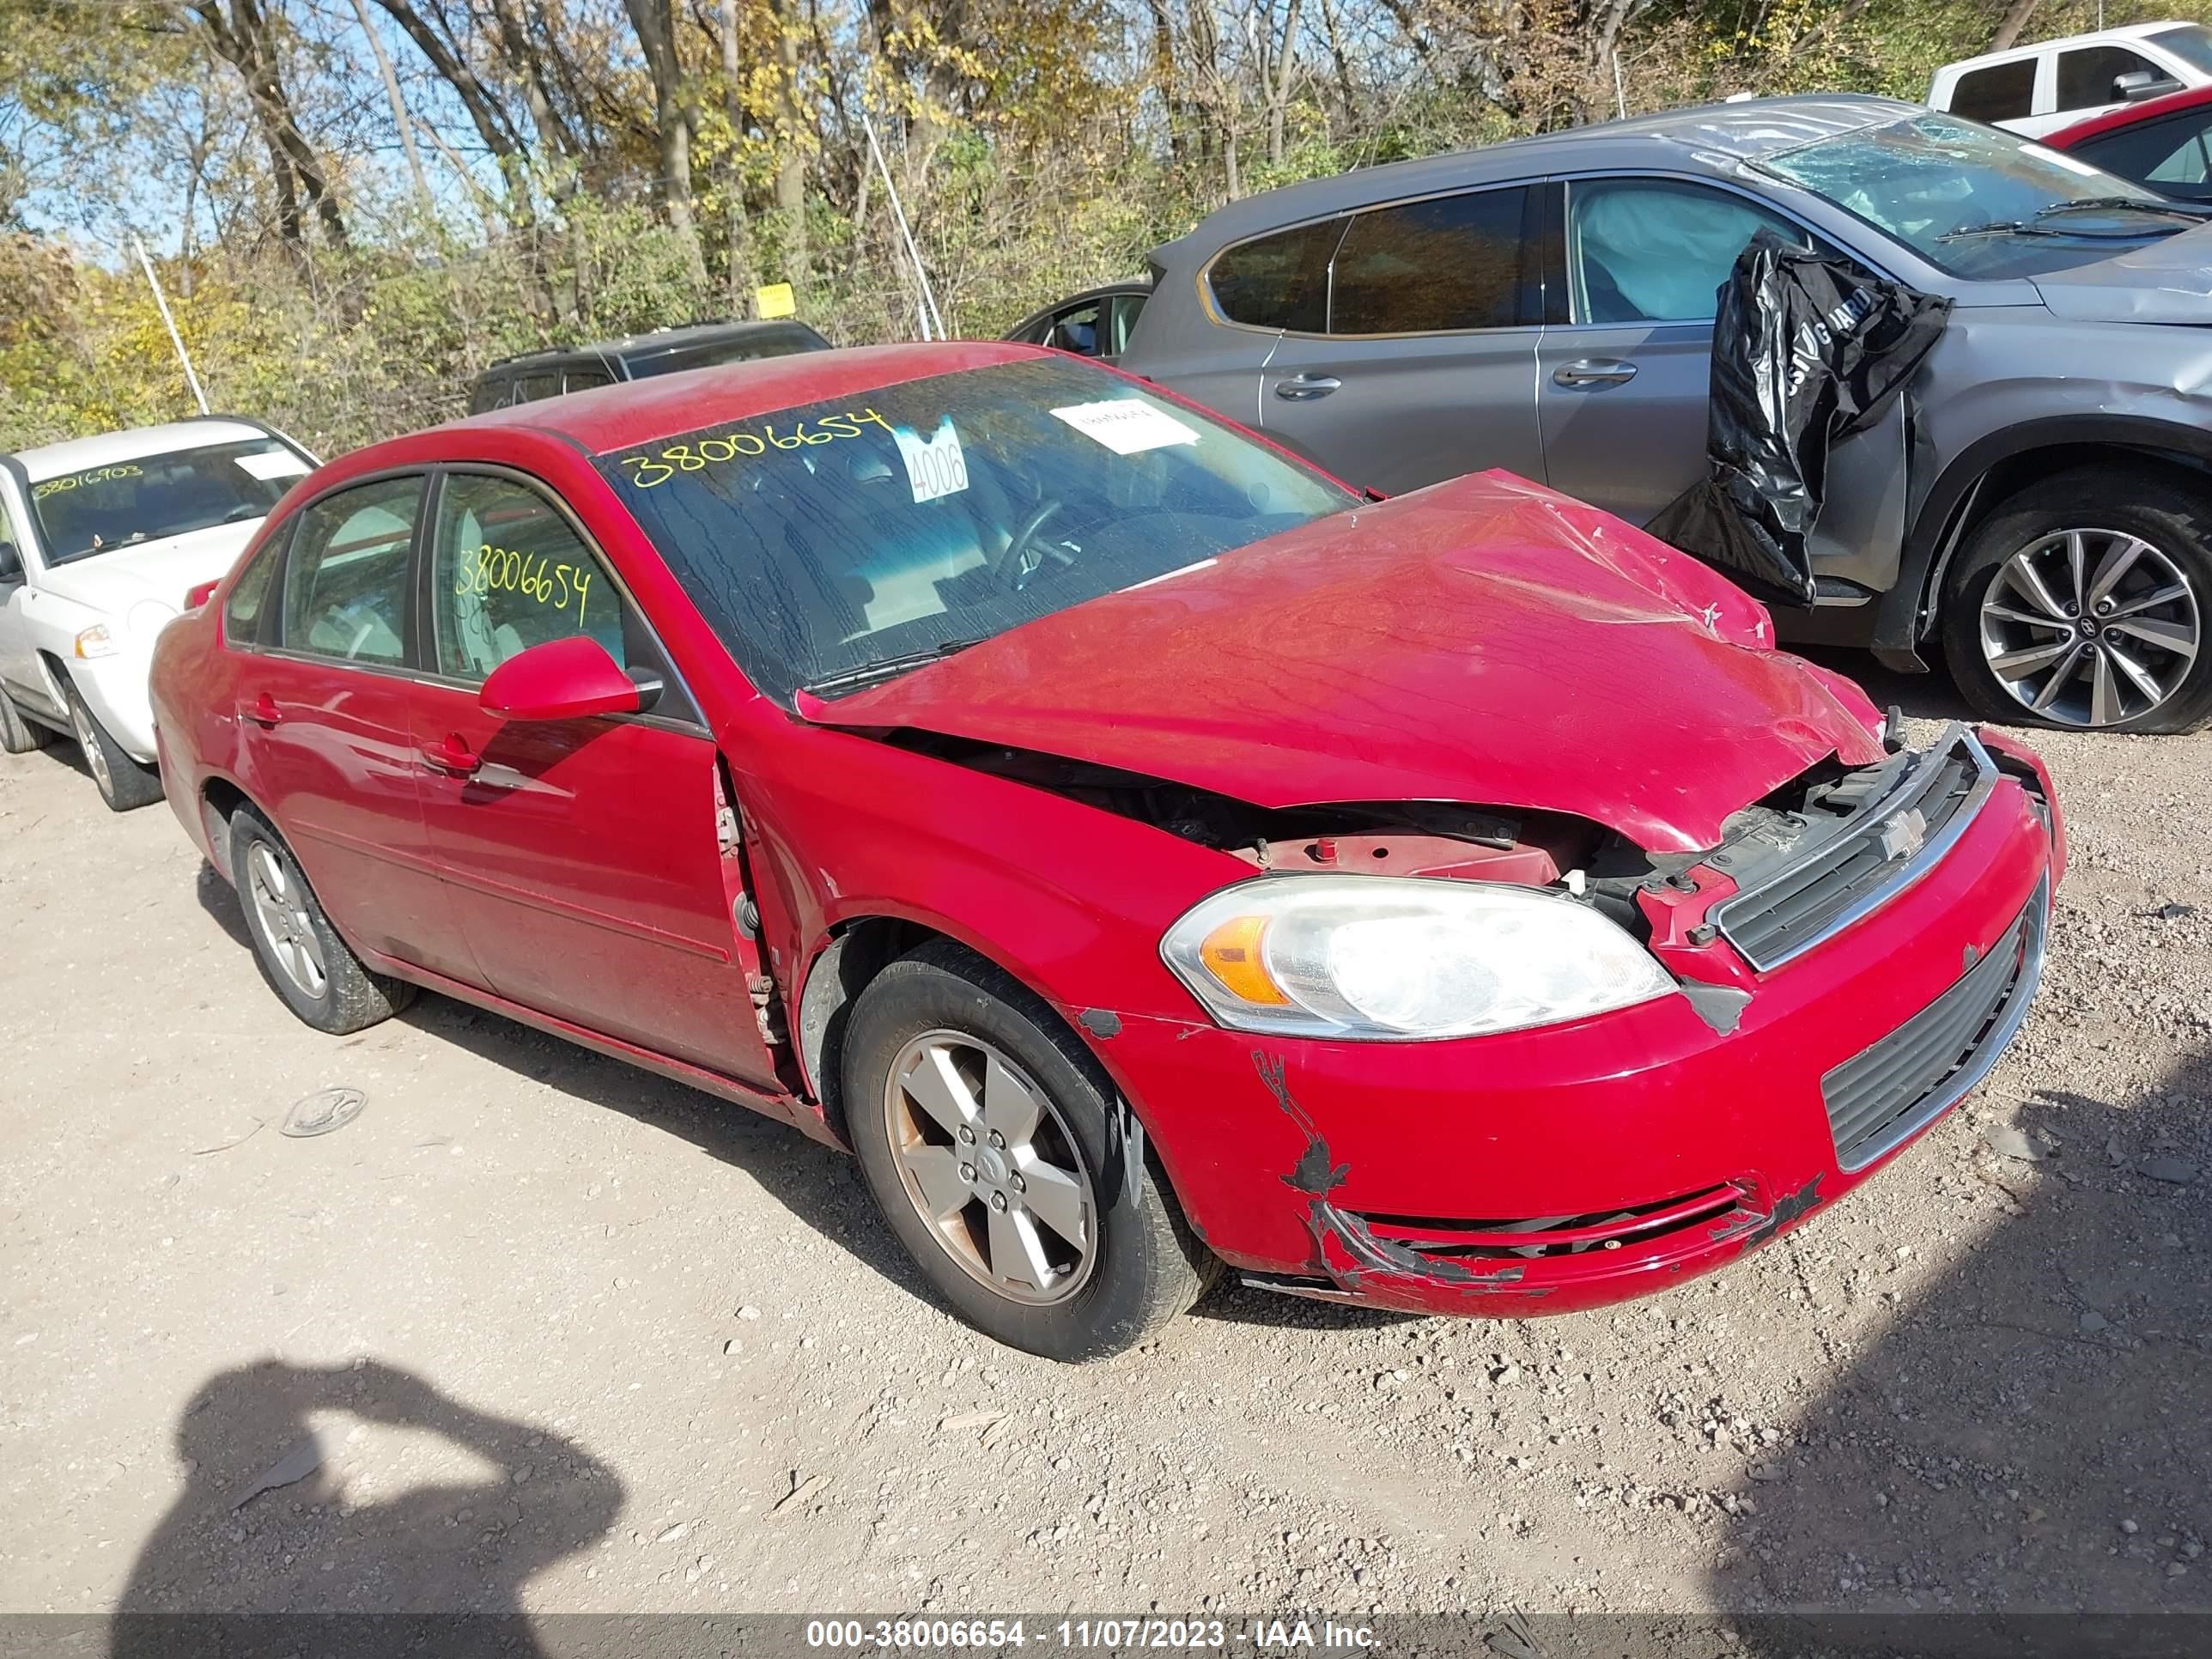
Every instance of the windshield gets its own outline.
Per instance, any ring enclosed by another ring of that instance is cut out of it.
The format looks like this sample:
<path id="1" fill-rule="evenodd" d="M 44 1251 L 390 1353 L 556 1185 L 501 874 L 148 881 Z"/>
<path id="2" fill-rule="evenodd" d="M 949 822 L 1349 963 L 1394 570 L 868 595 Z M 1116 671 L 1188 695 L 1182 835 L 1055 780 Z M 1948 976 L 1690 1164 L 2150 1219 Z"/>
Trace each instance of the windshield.
<path id="1" fill-rule="evenodd" d="M 1932 112 L 1779 152 L 1763 161 L 1765 170 L 1803 186 L 1898 240 L 1942 270 L 1969 278 L 1997 279 L 2030 276 L 2109 257 L 2138 242 L 2178 233 L 2191 221 L 2161 210 L 2161 198 L 2148 190 L 2007 132 Z M 2115 202 L 2143 204 L 2068 210 L 2067 203 Z"/>
<path id="2" fill-rule="evenodd" d="M 802 686 L 831 696 L 1042 616 L 1167 574 L 1353 505 L 1357 496 L 1204 416 L 1152 396 L 1111 373 L 1065 359 L 1035 359 L 943 374 L 714 428 L 600 458 L 602 470 L 758 688 L 782 702 Z"/>
<path id="3" fill-rule="evenodd" d="M 2154 32 L 2144 38 L 2179 58 L 2191 67 L 2208 75 L 2212 75 L 2212 32 L 2201 24 L 2183 24 L 2169 28 Z"/>
<path id="4" fill-rule="evenodd" d="M 49 564 L 61 564 L 136 544 L 182 535 L 220 525 L 243 523 L 264 517 L 294 479 L 311 471 L 306 458 L 273 436 L 204 447 L 100 465 L 35 481 L 30 485 L 33 507 Z"/>

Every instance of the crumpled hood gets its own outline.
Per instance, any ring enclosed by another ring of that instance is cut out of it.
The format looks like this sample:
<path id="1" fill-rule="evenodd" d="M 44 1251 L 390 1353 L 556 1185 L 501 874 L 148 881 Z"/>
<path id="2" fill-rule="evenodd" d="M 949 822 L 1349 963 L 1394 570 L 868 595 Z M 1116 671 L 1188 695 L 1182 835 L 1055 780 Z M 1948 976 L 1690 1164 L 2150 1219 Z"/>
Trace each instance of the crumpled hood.
<path id="1" fill-rule="evenodd" d="M 2032 280 L 2047 308 L 2056 316 L 2079 321 L 2160 324 L 2202 326 L 2212 324 L 2212 223 L 2130 249 L 2112 258 L 2036 276 Z"/>
<path id="2" fill-rule="evenodd" d="M 1833 753 L 1859 765 L 1881 757 L 1878 714 L 1848 684 L 1771 647 L 1766 613 L 1716 574 L 1605 514 L 1496 471 L 1332 516 L 1206 563 L 1040 618 L 889 683 L 829 702 L 801 692 L 799 712 L 817 723 L 871 728 L 911 727 L 1161 776 L 1268 808 L 1324 803 L 1424 799 L 1573 813 L 1614 829 L 1651 851 L 1694 851 L 1717 844 L 1724 817 Z"/>
<path id="3" fill-rule="evenodd" d="M 258 518 L 241 523 L 216 526 L 188 534 L 116 548 L 50 568 L 39 578 L 39 587 L 93 609 L 121 616 L 139 601 L 152 598 L 180 611 L 190 588 L 223 576 L 263 522 Z"/>

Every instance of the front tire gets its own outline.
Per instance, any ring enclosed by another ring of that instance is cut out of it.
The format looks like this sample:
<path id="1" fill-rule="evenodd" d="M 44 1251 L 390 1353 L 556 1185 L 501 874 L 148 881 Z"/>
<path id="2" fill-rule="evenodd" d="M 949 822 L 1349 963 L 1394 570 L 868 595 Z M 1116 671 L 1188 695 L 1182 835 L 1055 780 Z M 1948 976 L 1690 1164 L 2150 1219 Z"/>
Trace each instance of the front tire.
<path id="1" fill-rule="evenodd" d="M 1042 1000 L 1004 972 L 954 945 L 938 942 L 890 964 L 861 992 L 849 1021 L 842 1052 L 844 1112 L 864 1176 L 890 1226 L 939 1294 L 972 1325 L 1005 1344 L 1062 1362 L 1101 1358 L 1133 1347 L 1193 1304 L 1219 1265 L 1190 1234 L 1162 1180 L 1127 1144 L 1124 1111 L 1103 1070 Z"/>
<path id="2" fill-rule="evenodd" d="M 231 817 L 231 866 L 250 937 L 264 977 L 297 1016 L 313 1029 L 334 1035 L 349 1034 L 386 1019 L 412 1001 L 416 987 L 370 972 L 336 933 L 289 848 L 265 818 L 251 807 L 239 806 Z"/>
<path id="3" fill-rule="evenodd" d="M 161 798 L 163 791 L 158 770 L 137 761 L 115 742 L 100 721 L 93 714 L 73 684 L 64 687 L 72 730 L 104 803 L 113 811 L 123 812 L 143 807 Z"/>
<path id="4" fill-rule="evenodd" d="M 2063 728 L 2162 734 L 2194 731 L 2212 715 L 2212 495 L 2201 495 L 2152 470 L 2124 467 L 2076 470 L 2033 485 L 1999 507 L 1962 547 L 1947 583 L 1942 623 L 1946 659 L 1961 692 L 1978 714 L 1992 720 Z"/>

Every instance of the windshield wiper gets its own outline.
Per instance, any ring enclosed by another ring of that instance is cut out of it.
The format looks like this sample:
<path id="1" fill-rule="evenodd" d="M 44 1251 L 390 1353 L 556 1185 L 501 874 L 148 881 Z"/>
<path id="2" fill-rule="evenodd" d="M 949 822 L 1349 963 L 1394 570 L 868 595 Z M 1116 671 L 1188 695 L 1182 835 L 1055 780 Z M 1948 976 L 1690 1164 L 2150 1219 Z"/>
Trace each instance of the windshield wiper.
<path id="1" fill-rule="evenodd" d="M 2028 220 L 1991 221 L 1958 228 L 1938 234 L 1935 240 L 1943 242 L 1984 236 L 2008 235 L 2027 238 L 2065 239 L 2081 240 L 2142 240 L 2148 237 L 2175 234 L 2172 229 L 2118 229 L 2106 230 L 2061 228 Z"/>
<path id="2" fill-rule="evenodd" d="M 2039 209 L 2033 216 L 2038 220 L 2063 213 L 2083 210 L 2126 210 L 2167 216 L 2200 221 L 2212 216 L 2212 207 L 2136 198 L 2109 196 L 2056 202 Z"/>
<path id="3" fill-rule="evenodd" d="M 801 689 L 817 695 L 854 689 L 915 669 L 982 642 L 982 637 L 949 640 L 929 647 L 890 656 L 838 672 L 805 684 Z"/>

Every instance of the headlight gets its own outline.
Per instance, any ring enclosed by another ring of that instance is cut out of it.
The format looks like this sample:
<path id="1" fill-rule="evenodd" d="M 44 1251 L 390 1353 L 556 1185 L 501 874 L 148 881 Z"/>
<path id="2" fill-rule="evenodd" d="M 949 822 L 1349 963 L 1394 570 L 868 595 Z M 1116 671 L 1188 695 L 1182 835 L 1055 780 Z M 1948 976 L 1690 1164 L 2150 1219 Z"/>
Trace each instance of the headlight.
<path id="1" fill-rule="evenodd" d="M 159 599 L 143 599 L 134 605 L 128 612 L 127 622 L 129 631 L 134 636 L 150 642 L 169 622 L 175 619 L 179 613 L 177 609 Z"/>
<path id="2" fill-rule="evenodd" d="M 78 659 L 96 659 L 114 655 L 119 649 L 106 624 L 95 624 L 81 631 L 75 638 L 74 653 Z"/>
<path id="3" fill-rule="evenodd" d="M 1676 990 L 1673 979 L 1624 930 L 1584 904 L 1527 889 L 1446 879 L 1318 875 L 1273 877 L 1237 884 L 1210 896 L 1176 922 L 1162 942 L 1163 958 L 1222 1025 L 1245 1031 L 1325 1037 L 1408 1040 L 1462 1036 L 1550 1024 L 1650 1000 Z"/>

